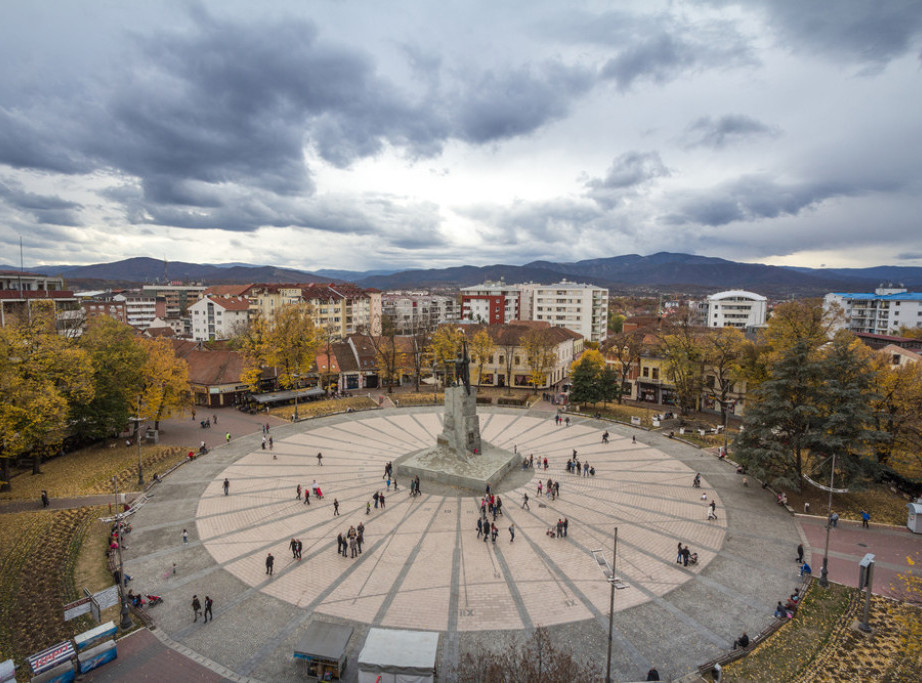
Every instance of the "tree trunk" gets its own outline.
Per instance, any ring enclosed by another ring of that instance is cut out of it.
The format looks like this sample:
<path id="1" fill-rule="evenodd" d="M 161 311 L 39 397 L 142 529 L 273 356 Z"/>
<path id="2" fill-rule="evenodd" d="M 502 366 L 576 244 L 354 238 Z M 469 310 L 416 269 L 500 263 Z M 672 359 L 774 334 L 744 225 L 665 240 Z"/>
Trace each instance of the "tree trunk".
<path id="1" fill-rule="evenodd" d="M 33 452 L 33 463 L 32 474 L 37 475 L 42 473 L 41 467 L 42 463 L 42 448 L 35 448 Z"/>
<path id="2" fill-rule="evenodd" d="M 0 460 L 0 482 L 0 492 L 6 492 L 11 491 L 11 475 L 10 470 L 9 457 L 2 457 Z"/>

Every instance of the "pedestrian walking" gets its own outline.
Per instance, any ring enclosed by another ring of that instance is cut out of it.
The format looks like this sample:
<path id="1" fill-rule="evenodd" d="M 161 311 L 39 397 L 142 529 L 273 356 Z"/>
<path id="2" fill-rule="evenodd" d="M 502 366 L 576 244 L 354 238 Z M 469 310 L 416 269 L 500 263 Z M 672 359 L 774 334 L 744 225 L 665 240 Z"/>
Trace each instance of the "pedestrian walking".
<path id="1" fill-rule="evenodd" d="M 360 522 L 356 530 L 357 531 L 356 542 L 358 553 L 361 554 L 362 552 L 362 547 L 364 540 L 364 532 L 365 528 L 363 523 Z"/>
<path id="2" fill-rule="evenodd" d="M 273 446 L 273 438 L 270 436 L 268 439 L 269 449 L 272 450 Z"/>
<path id="3" fill-rule="evenodd" d="M 334 516 L 336 516 L 340 515 L 339 510 L 339 504 L 338 499 L 334 498 L 333 504 L 334 510 Z"/>
<path id="4" fill-rule="evenodd" d="M 716 510 L 716 501 L 712 500 L 709 506 L 709 511 L 707 517 L 708 521 L 717 519 Z"/>
<path id="5" fill-rule="evenodd" d="M 509 528 L 510 538 L 510 542 L 514 542 L 515 531 L 514 524 L 510 524 Z"/>
<path id="6" fill-rule="evenodd" d="M 524 509 L 530 510 L 529 504 L 529 500 L 527 492 L 525 492 L 523 496 L 523 500 L 522 507 Z"/>
<path id="7" fill-rule="evenodd" d="M 491 539 L 493 544 L 495 544 L 499 532 L 498 528 L 495 523 L 491 523 Z"/>
<path id="8" fill-rule="evenodd" d="M 322 457 L 322 452 L 318 452 L 317 456 L 318 466 L 322 466 L 322 461 L 323 455 Z"/>
<path id="9" fill-rule="evenodd" d="M 861 510 L 860 512 L 862 519 L 862 528 L 869 528 L 870 513 L 865 510 Z"/>
<path id="10" fill-rule="evenodd" d="M 263 436 L 262 439 L 261 446 L 262 450 L 266 450 L 267 446 L 267 440 L 265 436 Z"/>
<path id="11" fill-rule="evenodd" d="M 187 529 L 184 528 L 182 532 L 182 539 L 184 544 L 188 543 L 188 533 Z"/>
<path id="12" fill-rule="evenodd" d="M 304 504 L 306 505 L 310 505 L 310 490 L 307 486 L 303 489 L 304 499 Z"/>
<path id="13" fill-rule="evenodd" d="M 201 604 L 196 594 L 195 596 L 194 594 L 191 605 L 194 613 L 194 622 L 197 622 L 197 620 L 201 611 Z"/>
<path id="14" fill-rule="evenodd" d="M 383 510 L 385 506 L 385 497 L 383 493 L 379 495 L 379 500 L 380 506 Z"/>
<path id="15" fill-rule="evenodd" d="M 273 575 L 274 563 L 274 559 L 273 555 L 269 552 L 265 561 L 266 569 L 266 574 Z"/>
<path id="16" fill-rule="evenodd" d="M 228 443 L 229 443 L 231 439 L 231 435 L 230 432 L 227 432 L 225 436 L 227 444 Z"/>
<path id="17" fill-rule="evenodd" d="M 804 560 L 804 549 L 803 544 L 798 544 L 797 549 L 797 556 L 796 560 L 798 564 L 802 564 Z"/>
<path id="18" fill-rule="evenodd" d="M 50 503 L 49 497 L 46 490 L 43 489 L 41 492 L 41 503 L 43 508 L 47 508 Z"/>
<path id="19" fill-rule="evenodd" d="M 477 524 L 477 538 L 479 539 L 481 536 L 483 532 L 483 519 L 482 517 L 478 517 Z"/>
<path id="20" fill-rule="evenodd" d="M 682 549 L 683 547 L 681 542 L 679 542 L 678 545 L 677 550 L 676 563 L 681 564 L 682 562 L 682 555 L 683 557 Z"/>
<path id="21" fill-rule="evenodd" d="M 216 426 L 218 423 L 218 418 L 216 414 L 213 414 L 213 422 Z"/>
<path id="22" fill-rule="evenodd" d="M 294 560 L 297 556 L 297 541 L 293 538 L 291 538 L 289 546 Z"/>
<path id="23" fill-rule="evenodd" d="M 372 502 L 368 501 L 366 503 L 366 515 L 370 515 L 371 509 L 371 503 Z"/>
<path id="24" fill-rule="evenodd" d="M 213 615 L 213 601 L 210 597 L 206 595 L 205 599 L 204 608 L 204 621 L 206 624 L 211 616 L 212 622 L 214 618 Z"/>
<path id="25" fill-rule="evenodd" d="M 390 491 L 391 480 L 389 476 L 386 480 L 386 490 Z"/>
<path id="26" fill-rule="evenodd" d="M 632 435 L 632 444 L 636 444 L 636 435 Z"/>
<path id="27" fill-rule="evenodd" d="M 832 512 L 829 518 L 829 526 L 832 528 L 837 528 L 837 524 L 839 516 L 836 512 Z"/>
<path id="28" fill-rule="evenodd" d="M 568 518 L 564 517 L 563 520 L 562 526 L 563 534 L 564 537 L 567 537 L 568 533 Z"/>
<path id="29" fill-rule="evenodd" d="M 223 487 L 225 496 L 229 495 L 228 494 L 229 488 L 229 479 L 227 478 L 226 477 L 223 483 Z"/>
<path id="30" fill-rule="evenodd" d="M 302 555 L 303 545 L 302 541 L 299 539 L 297 540 L 296 549 L 296 556 L 298 560 L 302 559 Z"/>
<path id="31" fill-rule="evenodd" d="M 302 488 L 300 484 L 297 485 L 296 493 L 296 497 L 299 501 L 301 498 Z"/>
<path id="32" fill-rule="evenodd" d="M 338 555 L 345 555 L 344 549 L 345 541 L 342 533 L 340 532 L 337 537 L 337 541 L 338 545 L 337 552 Z"/>

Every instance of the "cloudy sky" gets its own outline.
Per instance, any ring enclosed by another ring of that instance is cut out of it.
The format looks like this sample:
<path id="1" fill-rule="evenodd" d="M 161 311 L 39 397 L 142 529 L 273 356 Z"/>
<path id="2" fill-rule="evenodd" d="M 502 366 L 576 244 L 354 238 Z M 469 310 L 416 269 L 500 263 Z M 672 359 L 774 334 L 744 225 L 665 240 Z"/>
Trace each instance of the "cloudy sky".
<path id="1" fill-rule="evenodd" d="M 304 268 L 383 269 L 594 258 L 624 254 L 678 251 L 763 263 L 817 266 L 922 265 L 922 3 L 917 0 L 674 2 L 339 0 L 270 1 L 6 0 L 0 4 L 0 263 L 18 263 L 21 236 L 27 265 L 92 263 L 139 256 L 208 263 L 243 262 Z"/>

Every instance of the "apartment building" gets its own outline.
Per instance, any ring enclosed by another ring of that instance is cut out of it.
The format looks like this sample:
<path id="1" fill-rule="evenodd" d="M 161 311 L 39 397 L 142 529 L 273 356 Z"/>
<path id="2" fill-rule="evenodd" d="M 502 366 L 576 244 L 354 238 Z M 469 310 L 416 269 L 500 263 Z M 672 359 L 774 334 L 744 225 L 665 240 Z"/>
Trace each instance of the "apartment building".
<path id="1" fill-rule="evenodd" d="M 163 299 L 165 303 L 165 318 L 182 318 L 188 316 L 188 311 L 192 304 L 201 299 L 209 288 L 203 285 L 191 285 L 174 282 L 167 285 L 144 285 L 141 289 L 141 293 Z"/>
<path id="2" fill-rule="evenodd" d="M 119 301 L 115 299 L 116 294 L 109 292 L 85 292 L 77 295 L 87 320 L 102 316 L 108 316 L 120 322 L 127 324 L 128 320 L 127 315 L 127 310 L 125 301 Z"/>
<path id="3" fill-rule="evenodd" d="M 523 291 L 528 293 L 524 299 L 530 304 L 528 320 L 546 321 L 554 326 L 562 327 L 578 333 L 590 341 L 599 343 L 607 339 L 608 310 L 609 294 L 607 289 L 587 284 L 575 283 L 564 280 L 558 283 L 549 285 L 532 284 L 520 285 Z"/>
<path id="4" fill-rule="evenodd" d="M 73 292 L 64 288 L 64 279 L 57 277 L 52 277 L 42 274 L 17 271 L 0 271 L 0 328 L 21 319 L 28 319 L 35 305 L 39 302 L 48 302 L 54 307 L 58 330 L 62 333 L 72 331 L 81 326 L 83 317 L 78 301 Z"/>
<path id="5" fill-rule="evenodd" d="M 193 304 L 190 308 L 192 323 L 192 337 L 194 341 L 209 341 L 229 339 L 246 325 L 249 316 L 250 302 L 247 297 L 229 297 L 207 296 Z"/>
<path id="6" fill-rule="evenodd" d="M 371 288 L 361 288 L 348 284 L 263 284 L 254 284 L 216 286 L 207 289 L 206 294 L 212 298 L 245 297 L 249 300 L 251 315 L 258 315 L 267 320 L 273 320 L 278 310 L 284 305 L 305 303 L 310 305 L 315 325 L 331 334 L 334 338 L 343 339 L 350 334 L 364 332 L 379 335 L 381 330 L 381 291 Z"/>
<path id="7" fill-rule="evenodd" d="M 608 290 L 587 284 L 575 283 L 564 280 L 558 283 L 547 285 L 532 283 L 509 285 L 502 283 L 490 283 L 461 289 L 462 306 L 461 315 L 462 320 L 490 324 L 501 324 L 524 320 L 546 321 L 553 326 L 563 327 L 580 334 L 587 340 L 600 343 L 607 337 L 608 307 Z"/>
<path id="8" fill-rule="evenodd" d="M 145 294 L 137 292 L 125 292 L 118 294 L 113 297 L 113 301 L 122 302 L 125 307 L 127 323 L 141 331 L 146 330 L 157 316 L 157 298 L 150 294 Z"/>
<path id="9" fill-rule="evenodd" d="M 844 327 L 856 333 L 864 333 L 882 335 L 894 335 L 903 327 L 914 328 L 922 327 L 922 293 L 909 292 L 905 287 L 889 285 L 880 285 L 873 293 L 827 293 L 824 298 L 824 310 L 831 313 L 836 307 L 844 313 L 844 320 L 839 323 L 839 327 Z"/>
<path id="10" fill-rule="evenodd" d="M 382 314 L 388 317 L 394 322 L 397 334 L 411 334 L 420 329 L 435 329 L 438 325 L 460 321 L 460 308 L 454 297 L 439 295 L 434 295 L 424 292 L 382 293 Z"/>
<path id="11" fill-rule="evenodd" d="M 704 307 L 704 323 L 707 327 L 716 328 L 731 327 L 743 329 L 765 326 L 767 314 L 767 298 L 758 294 L 742 290 L 729 290 L 707 296 Z"/>
<path id="12" fill-rule="evenodd" d="M 518 320 L 527 319 L 527 315 L 523 317 L 523 311 L 530 310 L 529 302 L 525 301 L 523 307 L 523 292 L 520 285 L 507 285 L 502 282 L 488 282 L 481 285 L 461 288 L 461 320 L 490 325 L 510 323 Z"/>

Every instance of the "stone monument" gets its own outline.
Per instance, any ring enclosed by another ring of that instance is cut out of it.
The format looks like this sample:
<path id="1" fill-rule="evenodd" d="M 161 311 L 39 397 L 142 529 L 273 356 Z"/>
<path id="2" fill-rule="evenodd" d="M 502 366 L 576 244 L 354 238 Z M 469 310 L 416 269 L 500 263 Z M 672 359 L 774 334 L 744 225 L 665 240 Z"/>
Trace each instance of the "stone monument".
<path id="1" fill-rule="evenodd" d="M 437 437 L 435 446 L 402 456 L 394 461 L 395 470 L 401 478 L 421 477 L 420 479 L 481 492 L 488 485 L 495 488 L 509 471 L 522 465 L 520 456 L 512 452 L 495 446 L 481 439 L 480 424 L 476 404 L 476 389 L 471 387 L 469 375 L 470 361 L 465 340 L 462 344 L 462 354 L 455 362 L 456 384 L 445 389 L 445 409 L 441 434 Z"/>

